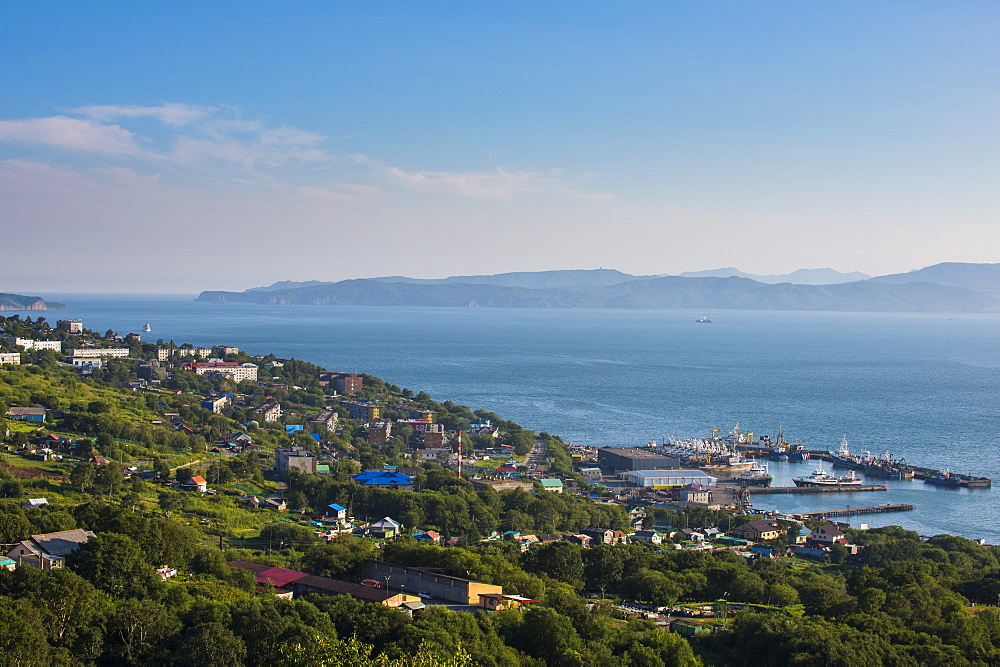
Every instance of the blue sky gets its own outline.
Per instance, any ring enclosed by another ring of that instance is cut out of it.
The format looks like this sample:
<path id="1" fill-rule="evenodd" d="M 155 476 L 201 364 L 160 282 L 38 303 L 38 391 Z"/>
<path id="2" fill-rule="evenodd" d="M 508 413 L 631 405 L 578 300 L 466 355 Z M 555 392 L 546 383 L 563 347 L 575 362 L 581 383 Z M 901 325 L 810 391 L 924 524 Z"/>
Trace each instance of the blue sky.
<path id="1" fill-rule="evenodd" d="M 941 261 L 1000 262 L 998 110 L 1000 4 L 994 3 L 741 2 L 67 3 L 0 4 L 0 231 L 5 239 L 27 240 L 38 253 L 3 252 L 0 291 L 188 291 L 243 288 L 285 279 L 337 279 L 400 274 L 420 277 L 604 266 L 640 275 L 730 266 L 764 274 L 827 266 L 876 274 L 909 270 Z"/>

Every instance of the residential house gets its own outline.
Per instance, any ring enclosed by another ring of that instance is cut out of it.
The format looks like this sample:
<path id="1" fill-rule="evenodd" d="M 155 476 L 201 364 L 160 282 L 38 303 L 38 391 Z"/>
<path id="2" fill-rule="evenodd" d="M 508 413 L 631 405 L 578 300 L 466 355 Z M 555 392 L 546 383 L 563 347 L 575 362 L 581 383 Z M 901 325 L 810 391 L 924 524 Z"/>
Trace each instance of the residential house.
<path id="1" fill-rule="evenodd" d="M 704 533 L 694 529 L 688 528 L 684 528 L 679 531 L 682 539 L 698 542 L 703 542 L 706 538 Z"/>
<path id="2" fill-rule="evenodd" d="M 535 535 L 529 534 L 520 534 L 513 538 L 514 543 L 520 547 L 521 552 L 527 552 L 531 545 L 539 542 L 539 538 Z"/>
<path id="3" fill-rule="evenodd" d="M 377 522 L 370 524 L 367 531 L 374 537 L 385 538 L 394 537 L 401 533 L 401 524 L 388 516 Z"/>
<path id="4" fill-rule="evenodd" d="M 662 544 L 663 540 L 663 534 L 652 530 L 638 530 L 629 537 L 630 542 L 635 543 L 647 543 L 657 545 Z"/>
<path id="5" fill-rule="evenodd" d="M 622 531 L 603 528 L 589 527 L 582 530 L 581 533 L 592 538 L 593 543 L 610 545 L 623 544 L 628 542 L 628 535 Z"/>
<path id="6" fill-rule="evenodd" d="M 208 489 L 206 480 L 200 476 L 194 476 L 181 484 L 181 486 L 184 490 L 195 491 L 202 493 L 206 493 Z"/>
<path id="7" fill-rule="evenodd" d="M 696 483 L 686 485 L 681 488 L 679 496 L 682 507 L 689 504 L 708 505 L 711 501 L 711 490 L 708 488 Z"/>
<path id="8" fill-rule="evenodd" d="M 768 541 L 777 539 L 785 532 L 776 521 L 760 520 L 749 522 L 738 527 L 730 532 L 732 536 L 754 541 Z"/>
<path id="9" fill-rule="evenodd" d="M 0 352 L 0 364 L 4 364 L 19 365 L 21 360 L 21 352 Z"/>
<path id="10" fill-rule="evenodd" d="M 559 479 L 540 479 L 539 482 L 542 486 L 544 490 L 556 493 L 563 493 L 563 481 Z"/>
<path id="11" fill-rule="evenodd" d="M 848 540 L 845 533 L 835 526 L 827 524 L 819 526 L 807 536 L 806 543 L 810 546 L 829 547 L 836 543 L 847 544 Z"/>
<path id="12" fill-rule="evenodd" d="M 268 498 L 268 499 L 259 500 L 258 507 L 262 509 L 266 509 L 274 511 L 287 511 L 287 500 L 283 498 Z"/>
<path id="13" fill-rule="evenodd" d="M 36 508 L 40 507 L 44 505 L 48 505 L 48 502 L 46 498 L 34 498 L 26 500 L 23 506 L 26 509 Z"/>
<path id="14" fill-rule="evenodd" d="M 30 565 L 39 569 L 54 569 L 63 567 L 63 560 L 66 555 L 74 552 L 90 538 L 96 536 L 93 532 L 77 529 L 34 535 L 28 539 L 17 544 L 4 555 L 20 564 Z"/>
<path id="15" fill-rule="evenodd" d="M 572 534 L 563 536 L 563 540 L 580 546 L 585 549 L 590 548 L 593 539 L 588 535 L 584 534 Z"/>
<path id="16" fill-rule="evenodd" d="M 427 542 L 435 545 L 440 544 L 441 540 L 440 534 L 432 530 L 427 530 L 429 531 L 414 533 L 413 536 L 414 540 L 418 542 Z"/>
<path id="17" fill-rule="evenodd" d="M 11 419 L 22 421 L 41 423 L 45 422 L 46 414 L 46 409 L 41 407 L 13 407 L 7 410 L 6 416 Z"/>
<path id="18" fill-rule="evenodd" d="M 347 508 L 335 503 L 326 506 L 323 514 L 325 517 L 335 519 L 339 521 L 343 521 L 347 519 Z"/>

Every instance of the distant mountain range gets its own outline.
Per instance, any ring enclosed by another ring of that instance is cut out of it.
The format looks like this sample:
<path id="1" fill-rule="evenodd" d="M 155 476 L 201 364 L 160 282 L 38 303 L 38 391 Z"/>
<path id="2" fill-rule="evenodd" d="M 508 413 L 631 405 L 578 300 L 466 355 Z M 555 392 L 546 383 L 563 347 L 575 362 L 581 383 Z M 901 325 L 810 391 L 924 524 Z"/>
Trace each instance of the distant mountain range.
<path id="1" fill-rule="evenodd" d="M 720 269 L 710 273 L 737 272 L 740 276 L 635 276 L 608 269 L 506 273 L 492 276 L 458 276 L 442 279 L 416 279 L 400 277 L 298 283 L 286 281 L 241 292 L 203 291 L 198 301 L 274 304 L 531 308 L 733 309 L 895 312 L 1000 312 L 1000 264 L 945 263 L 907 273 L 870 278 L 862 274 L 844 274 L 828 269 L 801 270 L 791 274 L 747 277 L 736 269 Z M 834 280 L 823 284 L 791 283 L 787 279 L 797 276 L 802 280 Z M 840 280 L 852 276 L 865 276 L 858 280 Z"/>
<path id="2" fill-rule="evenodd" d="M 0 311 L 25 310 L 40 310 L 63 309 L 66 307 L 64 304 L 55 302 L 47 302 L 36 296 L 26 296 L 14 294 L 0 293 Z"/>
<path id="3" fill-rule="evenodd" d="M 829 268 L 811 269 L 801 269 L 788 274 L 759 275 L 746 273 L 734 268 L 728 267 L 726 268 L 695 272 L 685 272 L 679 275 L 683 277 L 741 277 L 768 284 L 788 283 L 804 285 L 831 285 L 868 279 L 872 277 L 860 272 L 842 273 Z"/>

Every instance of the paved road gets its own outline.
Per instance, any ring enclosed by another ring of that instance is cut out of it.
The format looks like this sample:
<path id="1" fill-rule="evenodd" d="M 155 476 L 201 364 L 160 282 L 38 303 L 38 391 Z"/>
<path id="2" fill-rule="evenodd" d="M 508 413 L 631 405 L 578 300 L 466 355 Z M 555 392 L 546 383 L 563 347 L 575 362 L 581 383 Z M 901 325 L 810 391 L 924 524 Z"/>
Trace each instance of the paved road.
<path id="1" fill-rule="evenodd" d="M 547 453 L 547 441 L 540 439 L 535 439 L 533 448 L 526 457 L 525 463 L 530 471 L 534 471 L 544 466 Z"/>

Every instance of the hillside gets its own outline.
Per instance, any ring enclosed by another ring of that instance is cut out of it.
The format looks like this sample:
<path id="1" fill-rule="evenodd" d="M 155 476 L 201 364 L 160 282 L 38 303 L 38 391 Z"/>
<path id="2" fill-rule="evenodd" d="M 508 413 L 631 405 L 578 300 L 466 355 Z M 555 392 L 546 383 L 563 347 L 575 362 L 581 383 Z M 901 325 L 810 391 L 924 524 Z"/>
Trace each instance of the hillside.
<path id="1" fill-rule="evenodd" d="M 66 308 L 65 304 L 54 302 L 47 302 L 39 297 L 5 293 L 0 293 L 0 311 L 27 310 L 41 310 L 62 309 Z"/>
<path id="2" fill-rule="evenodd" d="M 977 291 L 990 296 L 1000 298 L 1000 264 L 945 262 L 902 274 L 893 274 L 872 278 L 870 282 L 888 284 L 905 284 L 921 282 L 964 288 Z"/>

